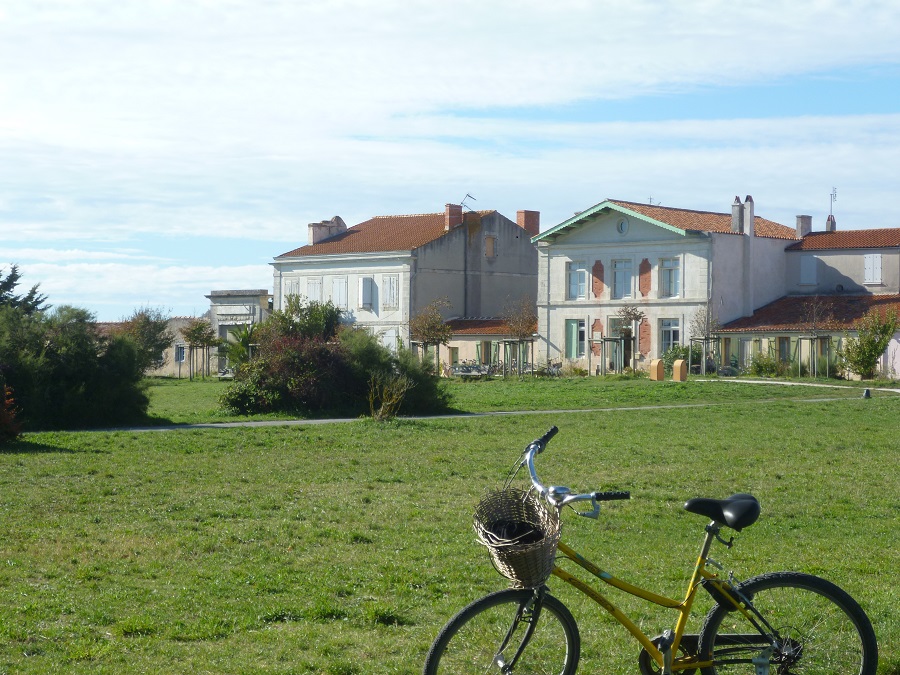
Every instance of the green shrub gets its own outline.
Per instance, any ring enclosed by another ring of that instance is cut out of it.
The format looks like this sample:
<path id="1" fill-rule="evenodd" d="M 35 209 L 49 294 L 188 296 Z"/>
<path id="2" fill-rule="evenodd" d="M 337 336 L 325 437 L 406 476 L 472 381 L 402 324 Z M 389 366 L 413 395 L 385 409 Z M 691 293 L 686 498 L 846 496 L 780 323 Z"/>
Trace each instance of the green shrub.
<path id="1" fill-rule="evenodd" d="M 749 373 L 754 376 L 761 377 L 784 377 L 788 372 L 788 363 L 779 359 L 773 354 L 757 353 L 752 359 L 749 368 Z"/>
<path id="2" fill-rule="evenodd" d="M 19 308 L 0 306 L 0 362 L 4 363 L 2 377 L 16 393 L 19 420 L 26 428 L 37 429 L 82 428 L 142 421 L 150 400 L 146 394 L 139 351 L 133 340 L 123 334 L 107 338 L 99 334 L 92 314 L 86 310 L 63 305 L 50 312 L 25 313 Z"/>
<path id="3" fill-rule="evenodd" d="M 661 357 L 664 364 L 666 374 L 671 375 L 675 361 L 681 359 L 692 364 L 700 364 L 702 359 L 702 350 L 698 344 L 691 347 L 687 345 L 674 345 L 663 353 Z"/>

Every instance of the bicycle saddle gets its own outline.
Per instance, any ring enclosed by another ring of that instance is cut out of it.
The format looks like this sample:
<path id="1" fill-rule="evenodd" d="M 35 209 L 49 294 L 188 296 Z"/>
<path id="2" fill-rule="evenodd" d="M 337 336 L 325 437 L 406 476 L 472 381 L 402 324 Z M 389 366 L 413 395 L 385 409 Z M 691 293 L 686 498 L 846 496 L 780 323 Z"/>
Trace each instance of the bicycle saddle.
<path id="1" fill-rule="evenodd" d="M 684 508 L 689 512 L 705 516 L 719 524 L 724 525 L 738 531 L 753 524 L 757 519 L 760 513 L 760 506 L 757 500 L 753 495 L 746 493 L 737 493 L 725 499 L 699 498 L 693 498 L 685 503 Z"/>

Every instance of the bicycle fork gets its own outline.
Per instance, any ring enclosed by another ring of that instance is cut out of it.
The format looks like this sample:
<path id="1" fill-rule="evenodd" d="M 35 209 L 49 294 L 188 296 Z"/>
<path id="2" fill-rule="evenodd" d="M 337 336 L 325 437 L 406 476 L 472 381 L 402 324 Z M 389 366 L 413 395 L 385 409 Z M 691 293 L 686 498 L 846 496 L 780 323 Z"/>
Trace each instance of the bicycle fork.
<path id="1" fill-rule="evenodd" d="M 501 673 L 510 673 L 530 641 L 539 619 L 545 587 L 536 590 L 530 599 L 519 607 L 505 636 L 493 658 L 493 663 L 499 668 Z M 511 659 L 507 661 L 503 654 L 522 623 L 526 624 L 525 632 Z"/>

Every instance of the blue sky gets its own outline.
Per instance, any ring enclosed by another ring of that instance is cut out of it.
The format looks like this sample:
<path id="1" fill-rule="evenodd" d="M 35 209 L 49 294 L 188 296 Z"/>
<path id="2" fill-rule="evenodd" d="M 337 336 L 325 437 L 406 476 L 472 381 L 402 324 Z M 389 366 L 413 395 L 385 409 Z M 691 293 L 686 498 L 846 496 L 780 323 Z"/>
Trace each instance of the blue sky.
<path id="1" fill-rule="evenodd" d="M 539 210 L 544 230 L 608 197 L 677 207 L 728 212 L 735 195 L 754 195 L 757 214 L 793 227 L 796 214 L 812 214 L 815 229 L 822 229 L 837 187 L 833 209 L 840 229 L 900 226 L 900 4 L 893 2 L 769 2 L 613 0 L 491 1 L 334 0 L 327 2 L 238 0 L 112 1 L 0 0 L 0 269 L 18 263 L 26 286 L 39 283 L 52 302 L 89 308 L 101 320 L 117 320 L 141 306 L 157 307 L 174 315 L 200 315 L 209 307 L 204 296 L 214 289 L 271 288 L 271 258 L 305 243 L 307 223 L 339 215 L 350 225 L 375 215 L 435 212 L 471 193 L 469 205 L 514 217 L 518 209 Z"/>

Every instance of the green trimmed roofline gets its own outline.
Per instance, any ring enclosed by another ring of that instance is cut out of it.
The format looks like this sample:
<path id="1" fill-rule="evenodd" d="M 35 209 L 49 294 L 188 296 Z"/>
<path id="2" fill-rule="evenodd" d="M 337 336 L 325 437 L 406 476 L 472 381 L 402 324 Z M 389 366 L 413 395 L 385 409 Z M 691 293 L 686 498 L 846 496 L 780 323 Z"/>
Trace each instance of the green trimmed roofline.
<path id="1" fill-rule="evenodd" d="M 677 234 L 686 236 L 688 231 L 649 217 L 607 199 L 577 214 L 544 232 L 532 237 L 531 242 L 535 244 L 546 239 L 554 239 L 563 232 L 574 229 L 591 220 L 605 210 L 614 211 L 643 221 Z"/>

